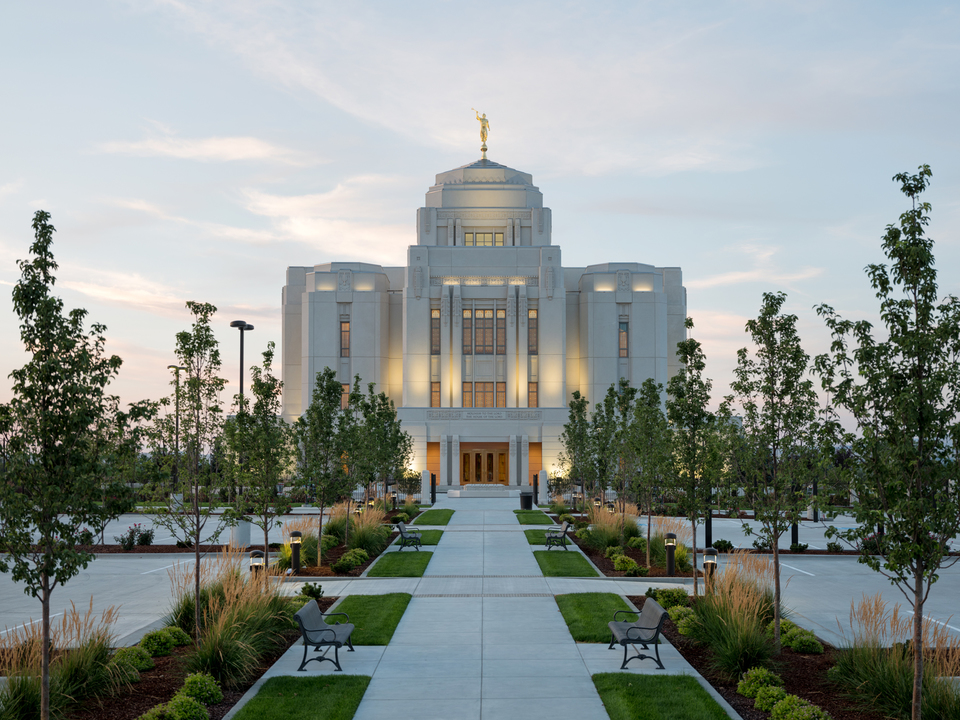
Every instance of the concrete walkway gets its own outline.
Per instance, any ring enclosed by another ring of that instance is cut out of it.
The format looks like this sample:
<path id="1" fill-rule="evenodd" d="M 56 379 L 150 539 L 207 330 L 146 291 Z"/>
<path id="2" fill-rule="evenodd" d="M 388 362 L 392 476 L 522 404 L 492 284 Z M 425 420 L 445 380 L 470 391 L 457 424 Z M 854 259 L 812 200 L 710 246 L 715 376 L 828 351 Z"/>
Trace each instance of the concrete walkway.
<path id="1" fill-rule="evenodd" d="M 356 715 L 356 720 L 393 720 L 398 714 L 398 701 L 418 701 L 413 712 L 419 720 L 537 719 L 570 716 L 583 720 L 607 720 L 608 716 L 590 677 L 593 673 L 619 671 L 623 649 L 608 650 L 604 644 L 575 644 L 552 596 L 569 592 L 611 592 L 621 594 L 641 594 L 654 583 L 543 577 L 532 551 L 543 548 L 529 545 L 513 512 L 517 499 L 447 499 L 435 507 L 456 509 L 438 546 L 424 548 L 434 553 L 423 578 L 322 581 L 325 595 L 408 593 L 414 595 L 388 647 L 357 647 L 356 653 L 342 652 L 340 658 L 345 673 L 373 677 Z M 296 643 L 244 697 L 244 701 L 255 695 L 261 683 L 275 675 L 309 676 L 336 672 L 331 663 L 311 663 L 303 673 L 296 673 L 304 650 Z M 697 674 L 668 643 L 659 650 L 667 670 L 658 670 L 652 660 L 634 661 L 627 672 L 635 674 Z M 290 592 L 297 592 L 300 585 L 289 583 Z M 720 700 L 733 718 L 739 717 Z"/>

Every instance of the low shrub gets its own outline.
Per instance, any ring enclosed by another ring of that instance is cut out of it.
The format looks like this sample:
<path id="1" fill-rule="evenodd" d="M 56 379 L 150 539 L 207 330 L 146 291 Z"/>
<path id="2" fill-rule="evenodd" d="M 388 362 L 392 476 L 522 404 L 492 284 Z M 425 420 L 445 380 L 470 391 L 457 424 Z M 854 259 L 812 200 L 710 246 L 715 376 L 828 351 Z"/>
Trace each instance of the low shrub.
<path id="1" fill-rule="evenodd" d="M 187 676 L 182 687 L 178 693 L 192 698 L 203 704 L 208 706 L 216 704 L 223 700 L 223 694 L 218 684 L 214 678 L 208 674 L 202 673 L 195 673 Z"/>
<path id="2" fill-rule="evenodd" d="M 169 655 L 175 645 L 173 638 L 167 633 L 162 630 L 156 630 L 148 633 L 141 639 L 139 645 L 150 654 L 151 657 L 159 657 Z"/>
<path id="3" fill-rule="evenodd" d="M 627 542 L 627 546 L 633 549 L 637 549 L 641 552 L 646 552 L 646 539 L 641 536 L 636 536 L 628 539 Z"/>
<path id="4" fill-rule="evenodd" d="M 675 551 L 675 562 L 676 570 L 681 573 L 687 573 L 692 571 L 692 565 L 690 559 L 690 553 L 685 545 L 677 545 Z"/>
<path id="5" fill-rule="evenodd" d="M 335 536 L 325 534 L 321 537 L 320 542 L 320 548 L 322 553 L 326 554 L 330 550 L 335 547 L 339 544 Z"/>
<path id="6" fill-rule="evenodd" d="M 808 549 L 809 545 L 805 543 L 796 543 L 790 545 L 790 551 L 794 553 L 803 553 Z"/>
<path id="7" fill-rule="evenodd" d="M 346 573 L 365 563 L 369 560 L 369 554 L 362 548 L 355 548 L 345 553 L 341 557 L 337 562 L 332 565 L 332 569 L 338 573 Z"/>
<path id="8" fill-rule="evenodd" d="M 667 611 L 676 606 L 687 606 L 689 602 L 689 597 L 685 588 L 662 588 L 658 589 L 652 588 L 648 588 L 645 595 L 653 599 Z"/>
<path id="9" fill-rule="evenodd" d="M 577 520 L 574 524 L 575 530 L 578 531 L 584 530 L 588 528 L 589 524 L 586 520 Z"/>
<path id="10" fill-rule="evenodd" d="M 783 688 L 778 686 L 767 686 L 759 688 L 757 692 L 754 708 L 766 712 L 770 712 L 775 705 L 785 698 L 787 694 Z"/>
<path id="11" fill-rule="evenodd" d="M 604 552 L 604 556 L 608 559 L 623 555 L 623 548 L 618 545 L 614 545 L 606 548 Z"/>
<path id="12" fill-rule="evenodd" d="M 143 530 L 137 524 L 136 546 L 148 546 L 152 545 L 155 535 L 154 528 Z"/>
<path id="13" fill-rule="evenodd" d="M 729 552 L 733 549 L 734 545 L 731 541 L 723 539 L 719 539 L 713 542 L 713 548 L 720 552 Z"/>
<path id="14" fill-rule="evenodd" d="M 190 635 L 181 628 L 177 626 L 169 626 L 162 629 L 162 632 L 166 633 L 171 639 L 175 647 L 180 647 L 188 645 L 192 642 Z"/>
<path id="15" fill-rule="evenodd" d="M 752 698 L 757 697 L 758 692 L 761 688 L 774 686 L 777 687 L 782 687 L 784 683 L 781 677 L 775 673 L 763 667 L 758 667 L 751 668 L 742 674 L 741 678 L 737 686 L 737 693 L 745 697 Z"/>
<path id="16" fill-rule="evenodd" d="M 209 720 L 209 714 L 205 705 L 192 697 L 178 693 L 166 704 L 163 717 L 168 720 Z"/>
<path id="17" fill-rule="evenodd" d="M 879 533 L 875 533 L 863 539 L 860 545 L 860 548 L 862 552 L 872 555 L 883 555 L 886 544 L 886 541 L 884 535 Z"/>
<path id="18" fill-rule="evenodd" d="M 575 521 L 574 516 L 568 513 L 564 513 L 557 516 L 560 523 L 566 522 L 572 525 Z"/>
<path id="19" fill-rule="evenodd" d="M 118 659 L 114 656 L 108 665 L 108 669 L 112 678 L 122 685 L 130 685 L 141 681 L 140 672 L 133 665 L 130 659 L 122 658 Z M 1 705 L 3 700 L 0 700 Z"/>
<path id="20" fill-rule="evenodd" d="M 390 522 L 395 525 L 401 523 L 409 523 L 409 516 L 402 512 L 399 512 L 391 518 Z"/>
<path id="21" fill-rule="evenodd" d="M 316 600 L 321 599 L 324 595 L 322 587 L 319 583 L 304 583 L 300 589 L 300 595 Z"/>
<path id="22" fill-rule="evenodd" d="M 840 543 L 831 541 L 827 543 L 826 548 L 828 552 L 835 553 L 839 553 L 843 551 L 843 547 Z"/>
<path id="23" fill-rule="evenodd" d="M 586 527 L 580 527 L 575 532 L 575 536 L 579 539 L 586 541 L 590 534 L 590 530 Z"/>
<path id="24" fill-rule="evenodd" d="M 762 538 L 758 538 L 752 542 L 753 548 L 761 552 L 770 552 L 771 548 L 769 543 L 766 539 Z"/>
<path id="25" fill-rule="evenodd" d="M 831 716 L 820 708 L 794 695 L 787 695 L 774 705 L 771 712 L 771 720 L 832 720 Z"/>
<path id="26" fill-rule="evenodd" d="M 675 624 L 679 633 L 686 636 L 694 634 L 697 621 L 696 613 L 690 608 L 685 606 L 677 605 L 672 607 L 668 610 L 668 614 Z"/>
<path id="27" fill-rule="evenodd" d="M 152 669 L 155 665 L 149 653 L 143 647 L 137 646 L 120 648 L 113 655 L 113 661 L 117 663 L 128 663 L 138 671 L 144 671 Z"/>
<path id="28" fill-rule="evenodd" d="M 819 642 L 813 632 L 802 628 L 794 628 L 787 633 L 783 639 L 783 644 L 790 648 L 795 652 L 807 654 L 823 654 L 824 650 L 823 645 Z"/>
<path id="29" fill-rule="evenodd" d="M 629 557 L 621 554 L 614 557 L 614 566 L 615 570 L 625 572 L 635 567 L 639 567 L 636 561 Z"/>
<path id="30" fill-rule="evenodd" d="M 155 706 L 139 716 L 136 720 L 169 720 L 169 716 L 167 714 L 167 703 L 163 703 Z"/>
<path id="31" fill-rule="evenodd" d="M 649 575 L 649 570 L 646 566 L 640 565 L 636 565 L 632 567 L 625 571 L 625 577 L 645 577 Z"/>
<path id="32" fill-rule="evenodd" d="M 781 616 L 780 625 L 781 638 L 783 638 L 791 631 L 798 628 L 796 624 L 789 620 L 782 617 Z M 772 637 L 775 631 L 775 621 L 772 620 L 766 627 L 766 633 Z"/>

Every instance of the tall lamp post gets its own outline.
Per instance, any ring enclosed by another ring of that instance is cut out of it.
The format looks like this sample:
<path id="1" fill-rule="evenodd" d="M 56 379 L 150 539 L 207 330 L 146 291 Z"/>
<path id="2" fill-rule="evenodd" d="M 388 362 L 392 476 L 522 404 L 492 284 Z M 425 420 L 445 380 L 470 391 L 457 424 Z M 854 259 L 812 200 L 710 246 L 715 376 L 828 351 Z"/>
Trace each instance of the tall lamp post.
<path id="1" fill-rule="evenodd" d="M 175 449 L 173 475 L 174 486 L 177 486 L 179 479 L 178 465 L 179 463 L 179 421 L 180 405 L 179 401 L 180 385 L 180 371 L 186 371 L 187 367 L 175 365 L 168 365 L 168 369 L 175 371 Z"/>
<path id="2" fill-rule="evenodd" d="M 254 330 L 254 326 L 245 322 L 244 320 L 235 320 L 230 323 L 230 327 L 239 329 L 240 333 L 240 379 L 239 392 L 242 399 L 243 394 L 244 359 L 244 332 Z"/>

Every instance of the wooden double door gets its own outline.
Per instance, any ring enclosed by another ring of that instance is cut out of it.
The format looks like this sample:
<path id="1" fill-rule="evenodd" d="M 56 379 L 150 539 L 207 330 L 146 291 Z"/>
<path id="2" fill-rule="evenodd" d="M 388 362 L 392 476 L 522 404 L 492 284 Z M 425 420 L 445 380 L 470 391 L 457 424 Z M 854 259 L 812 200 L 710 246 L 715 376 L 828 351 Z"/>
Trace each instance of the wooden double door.
<path id="1" fill-rule="evenodd" d="M 474 446 L 467 446 L 461 444 L 460 472 L 462 484 L 494 484 L 509 485 L 509 451 L 507 443 L 480 443 Z"/>

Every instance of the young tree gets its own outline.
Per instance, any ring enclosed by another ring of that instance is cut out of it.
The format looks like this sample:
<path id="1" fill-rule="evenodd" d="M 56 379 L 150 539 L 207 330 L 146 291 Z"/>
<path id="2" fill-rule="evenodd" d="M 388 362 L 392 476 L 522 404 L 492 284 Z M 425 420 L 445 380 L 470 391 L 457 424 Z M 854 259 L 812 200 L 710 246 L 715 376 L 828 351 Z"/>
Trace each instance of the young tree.
<path id="1" fill-rule="evenodd" d="M 860 561 L 891 579 L 906 597 L 914 616 L 913 650 L 914 660 L 912 720 L 921 718 L 924 637 L 923 632 L 924 604 L 944 562 L 949 540 L 960 532 L 960 456 L 960 303 L 954 295 L 939 299 L 932 240 L 925 236 L 931 204 L 918 201 L 933 174 L 925 164 L 916 175 L 902 173 L 893 177 L 912 204 L 900 217 L 898 226 L 889 224 L 881 244 L 891 264 L 870 264 L 866 270 L 879 301 L 887 339 L 876 339 L 870 322 L 842 320 L 827 304 L 816 308 L 833 334 L 831 353 L 816 357 L 816 369 L 837 407 L 846 409 L 856 421 L 858 433 L 846 438 L 864 471 L 851 473 L 851 482 L 859 500 L 854 511 L 860 527 L 835 533 L 849 541 L 860 542 L 879 525 L 884 529 L 878 558 L 863 548 Z"/>
<path id="2" fill-rule="evenodd" d="M 559 459 L 564 472 L 569 479 L 579 482 L 582 492 L 587 492 L 588 483 L 592 487 L 595 465 L 590 433 L 590 425 L 587 407 L 590 402 L 580 394 L 579 390 L 575 390 L 569 405 L 569 417 L 560 437 L 562 448 Z"/>
<path id="3" fill-rule="evenodd" d="M 324 509 L 332 505 L 347 492 L 346 480 L 337 467 L 342 463 L 340 446 L 337 435 L 341 410 L 342 387 L 336 376 L 335 371 L 327 367 L 316 376 L 310 404 L 296 422 L 298 482 L 304 489 L 313 494 L 320 511 L 320 525 L 317 536 L 322 532 L 322 521 Z"/>
<path id="4" fill-rule="evenodd" d="M 367 484 L 373 476 L 372 450 L 363 412 L 364 406 L 364 397 L 360 387 L 361 378 L 357 375 L 350 393 L 347 406 L 339 415 L 336 434 L 339 460 L 335 467 L 338 478 L 348 499 L 348 516 L 345 525 L 344 545 L 349 545 L 349 529 L 350 525 L 349 504 L 353 491 L 362 484 Z"/>
<path id="5" fill-rule="evenodd" d="M 220 395 L 227 381 L 218 376 L 221 366 L 218 342 L 209 323 L 217 308 L 211 304 L 188 301 L 186 306 L 194 316 L 192 330 L 177 333 L 175 350 L 180 366 L 185 367 L 184 377 L 174 392 L 179 392 L 180 422 L 180 439 L 183 452 L 179 460 L 177 483 L 173 486 L 176 494 L 168 497 L 169 481 L 158 484 L 167 507 L 155 516 L 157 521 L 179 540 L 193 546 L 195 550 L 195 565 L 194 572 L 196 607 L 200 609 L 201 544 L 217 540 L 224 527 L 225 517 L 214 512 L 219 490 L 222 485 L 216 462 L 223 422 Z M 200 615 L 198 611 L 195 615 L 195 640 L 200 641 Z"/>
<path id="6" fill-rule="evenodd" d="M 673 447 L 674 453 L 673 486 L 677 493 L 681 511 L 690 520 L 692 532 L 692 550 L 694 581 L 694 596 L 698 593 L 697 562 L 697 525 L 709 509 L 713 488 L 718 485 L 722 463 L 717 434 L 718 424 L 715 415 L 708 410 L 712 381 L 702 376 L 705 370 L 705 356 L 699 342 L 692 338 L 679 342 L 677 354 L 682 367 L 668 382 L 667 416 L 673 427 Z M 693 328 L 693 319 L 687 318 L 684 325 L 688 330 Z"/>
<path id="7" fill-rule="evenodd" d="M 817 398 L 808 375 L 809 357 L 803 350 L 796 330 L 797 316 L 781 312 L 787 296 L 783 293 L 764 293 L 760 315 L 745 324 L 755 346 L 753 357 L 745 347 L 738 351 L 738 362 L 731 388 L 735 394 L 726 398 L 728 404 L 737 403 L 741 411 L 742 427 L 738 468 L 744 496 L 762 527 L 760 535 L 772 547 L 774 566 L 774 643 L 778 653 L 780 649 L 780 612 L 781 596 L 779 540 L 801 516 L 808 504 L 806 486 L 812 479 L 815 464 Z M 752 532 L 751 525 L 743 524 L 745 535 Z"/>
<path id="8" fill-rule="evenodd" d="M 652 508 L 654 494 L 669 484 L 672 467 L 673 450 L 670 426 L 664 413 L 662 396 L 663 386 L 648 377 L 639 389 L 634 407 L 632 443 L 636 466 L 632 486 L 634 493 L 647 512 L 647 523 L 646 564 L 650 567 L 650 551 Z"/>
<path id="9" fill-rule="evenodd" d="M 234 499 L 233 519 L 248 519 L 263 531 L 265 558 L 269 551 L 269 532 L 290 509 L 291 502 L 276 490 L 279 482 L 291 469 L 294 459 L 293 430 L 281 417 L 282 382 L 271 373 L 275 344 L 271 341 L 264 352 L 262 367 L 252 366 L 251 371 L 251 394 L 254 400 L 252 408 L 246 396 L 237 395 L 237 415 L 224 424 L 224 440 L 226 459 L 230 472 L 237 481 L 235 485 L 244 490 Z"/>
<path id="10" fill-rule="evenodd" d="M 398 477 L 404 473 L 412 456 L 413 442 L 411 436 L 402 429 L 392 400 L 384 393 L 374 393 L 375 383 L 368 383 L 368 395 L 363 399 L 362 408 L 371 474 L 370 479 L 380 488 L 373 491 L 385 500 L 388 478 Z"/>
<path id="11" fill-rule="evenodd" d="M 14 309 L 20 319 L 20 338 L 30 358 L 24 366 L 12 372 L 12 400 L 0 409 L 4 475 L 0 488 L 0 540 L 5 552 L 0 558 L 0 571 L 11 571 L 14 580 L 25 584 L 25 591 L 40 600 L 42 616 L 41 719 L 50 718 L 50 604 L 53 591 L 85 568 L 95 556 L 79 549 L 83 525 L 100 523 L 109 512 L 98 503 L 103 488 L 101 428 L 110 423 L 111 401 L 105 389 L 118 372 L 122 359 L 105 355 L 105 326 L 96 323 L 84 331 L 85 309 L 75 309 L 65 314 L 62 300 L 51 293 L 57 267 L 51 248 L 54 229 L 48 212 L 36 211 L 32 224 L 36 237 L 30 249 L 32 259 L 17 262 L 23 274 L 13 291 Z"/>

